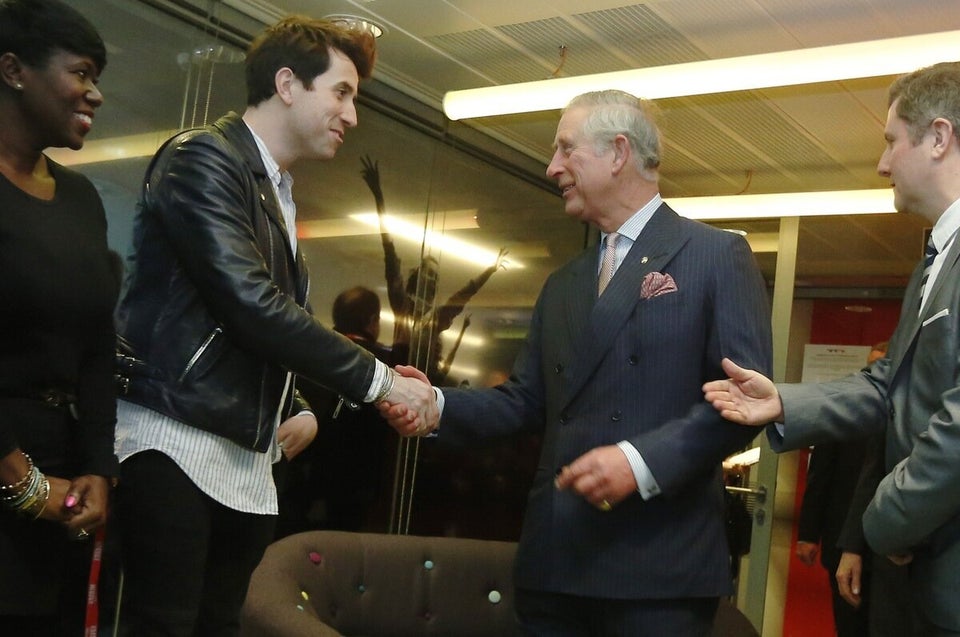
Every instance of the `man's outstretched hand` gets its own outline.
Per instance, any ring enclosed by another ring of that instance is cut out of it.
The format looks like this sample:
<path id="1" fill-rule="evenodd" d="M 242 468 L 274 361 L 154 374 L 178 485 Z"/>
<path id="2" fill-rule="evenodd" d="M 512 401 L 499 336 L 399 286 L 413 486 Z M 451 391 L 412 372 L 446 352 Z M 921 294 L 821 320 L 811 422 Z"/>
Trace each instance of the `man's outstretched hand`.
<path id="1" fill-rule="evenodd" d="M 725 357 L 722 362 L 723 371 L 729 375 L 729 379 L 706 382 L 702 388 L 706 399 L 725 419 L 739 424 L 757 426 L 764 425 L 774 421 L 782 421 L 783 416 L 781 399 L 775 385 L 770 379 L 755 371 L 742 368 Z"/>

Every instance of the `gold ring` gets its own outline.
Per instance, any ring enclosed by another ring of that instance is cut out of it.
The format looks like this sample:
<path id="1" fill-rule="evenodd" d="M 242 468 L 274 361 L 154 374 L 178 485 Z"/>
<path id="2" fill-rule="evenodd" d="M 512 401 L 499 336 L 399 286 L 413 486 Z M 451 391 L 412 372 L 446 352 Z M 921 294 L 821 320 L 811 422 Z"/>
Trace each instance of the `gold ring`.
<path id="1" fill-rule="evenodd" d="M 599 505 L 599 509 L 602 511 L 607 512 L 611 510 L 612 506 L 608 500 L 604 499 L 603 499 Z"/>

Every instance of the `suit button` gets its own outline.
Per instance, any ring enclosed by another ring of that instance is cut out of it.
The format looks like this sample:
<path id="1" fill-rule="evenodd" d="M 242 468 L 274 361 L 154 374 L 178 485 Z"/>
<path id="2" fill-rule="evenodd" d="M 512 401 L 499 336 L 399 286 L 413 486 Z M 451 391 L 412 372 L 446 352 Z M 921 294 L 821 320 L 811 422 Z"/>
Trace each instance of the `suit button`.
<path id="1" fill-rule="evenodd" d="M 638 364 L 638 357 L 634 355 L 631 355 L 628 359 L 628 364 L 632 366 L 634 366 Z"/>
<path id="2" fill-rule="evenodd" d="M 557 374 L 561 374 L 563 371 L 563 365 L 559 363 L 555 366 L 555 371 Z"/>
<path id="3" fill-rule="evenodd" d="M 622 418 L 622 412 L 619 410 L 617 410 L 612 413 L 610 417 L 611 421 L 617 422 L 621 420 Z"/>
<path id="4" fill-rule="evenodd" d="M 563 425 L 567 424 L 569 420 L 568 414 L 564 413 L 560 415 L 559 420 L 560 424 Z"/>
<path id="5" fill-rule="evenodd" d="M 894 420 L 895 416 L 895 409 L 892 405 L 889 410 L 889 416 L 890 420 Z"/>

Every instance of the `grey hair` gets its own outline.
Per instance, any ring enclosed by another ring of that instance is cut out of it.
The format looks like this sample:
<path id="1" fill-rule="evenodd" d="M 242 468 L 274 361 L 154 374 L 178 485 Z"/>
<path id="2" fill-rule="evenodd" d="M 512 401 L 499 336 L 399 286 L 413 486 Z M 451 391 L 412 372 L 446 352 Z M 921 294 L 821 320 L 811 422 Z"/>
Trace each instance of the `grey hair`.
<path id="1" fill-rule="evenodd" d="M 649 101 L 619 90 L 605 90 L 585 93 L 573 98 L 565 110 L 576 108 L 586 108 L 590 110 L 583 124 L 583 134 L 592 141 L 597 152 L 602 152 L 609 149 L 617 135 L 624 135 L 630 143 L 639 170 L 655 170 L 660 167 L 661 149 L 661 135 L 655 120 L 657 115 L 656 107 Z"/>

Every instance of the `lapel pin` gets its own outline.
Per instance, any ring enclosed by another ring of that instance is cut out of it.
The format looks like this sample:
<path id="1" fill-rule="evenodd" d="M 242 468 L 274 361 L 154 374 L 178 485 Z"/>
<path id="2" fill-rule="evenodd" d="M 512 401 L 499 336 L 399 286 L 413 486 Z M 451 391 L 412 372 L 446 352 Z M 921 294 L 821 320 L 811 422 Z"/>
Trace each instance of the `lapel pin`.
<path id="1" fill-rule="evenodd" d="M 641 260 L 641 264 L 646 264 L 648 261 L 649 260 L 647 256 L 643 256 Z"/>

